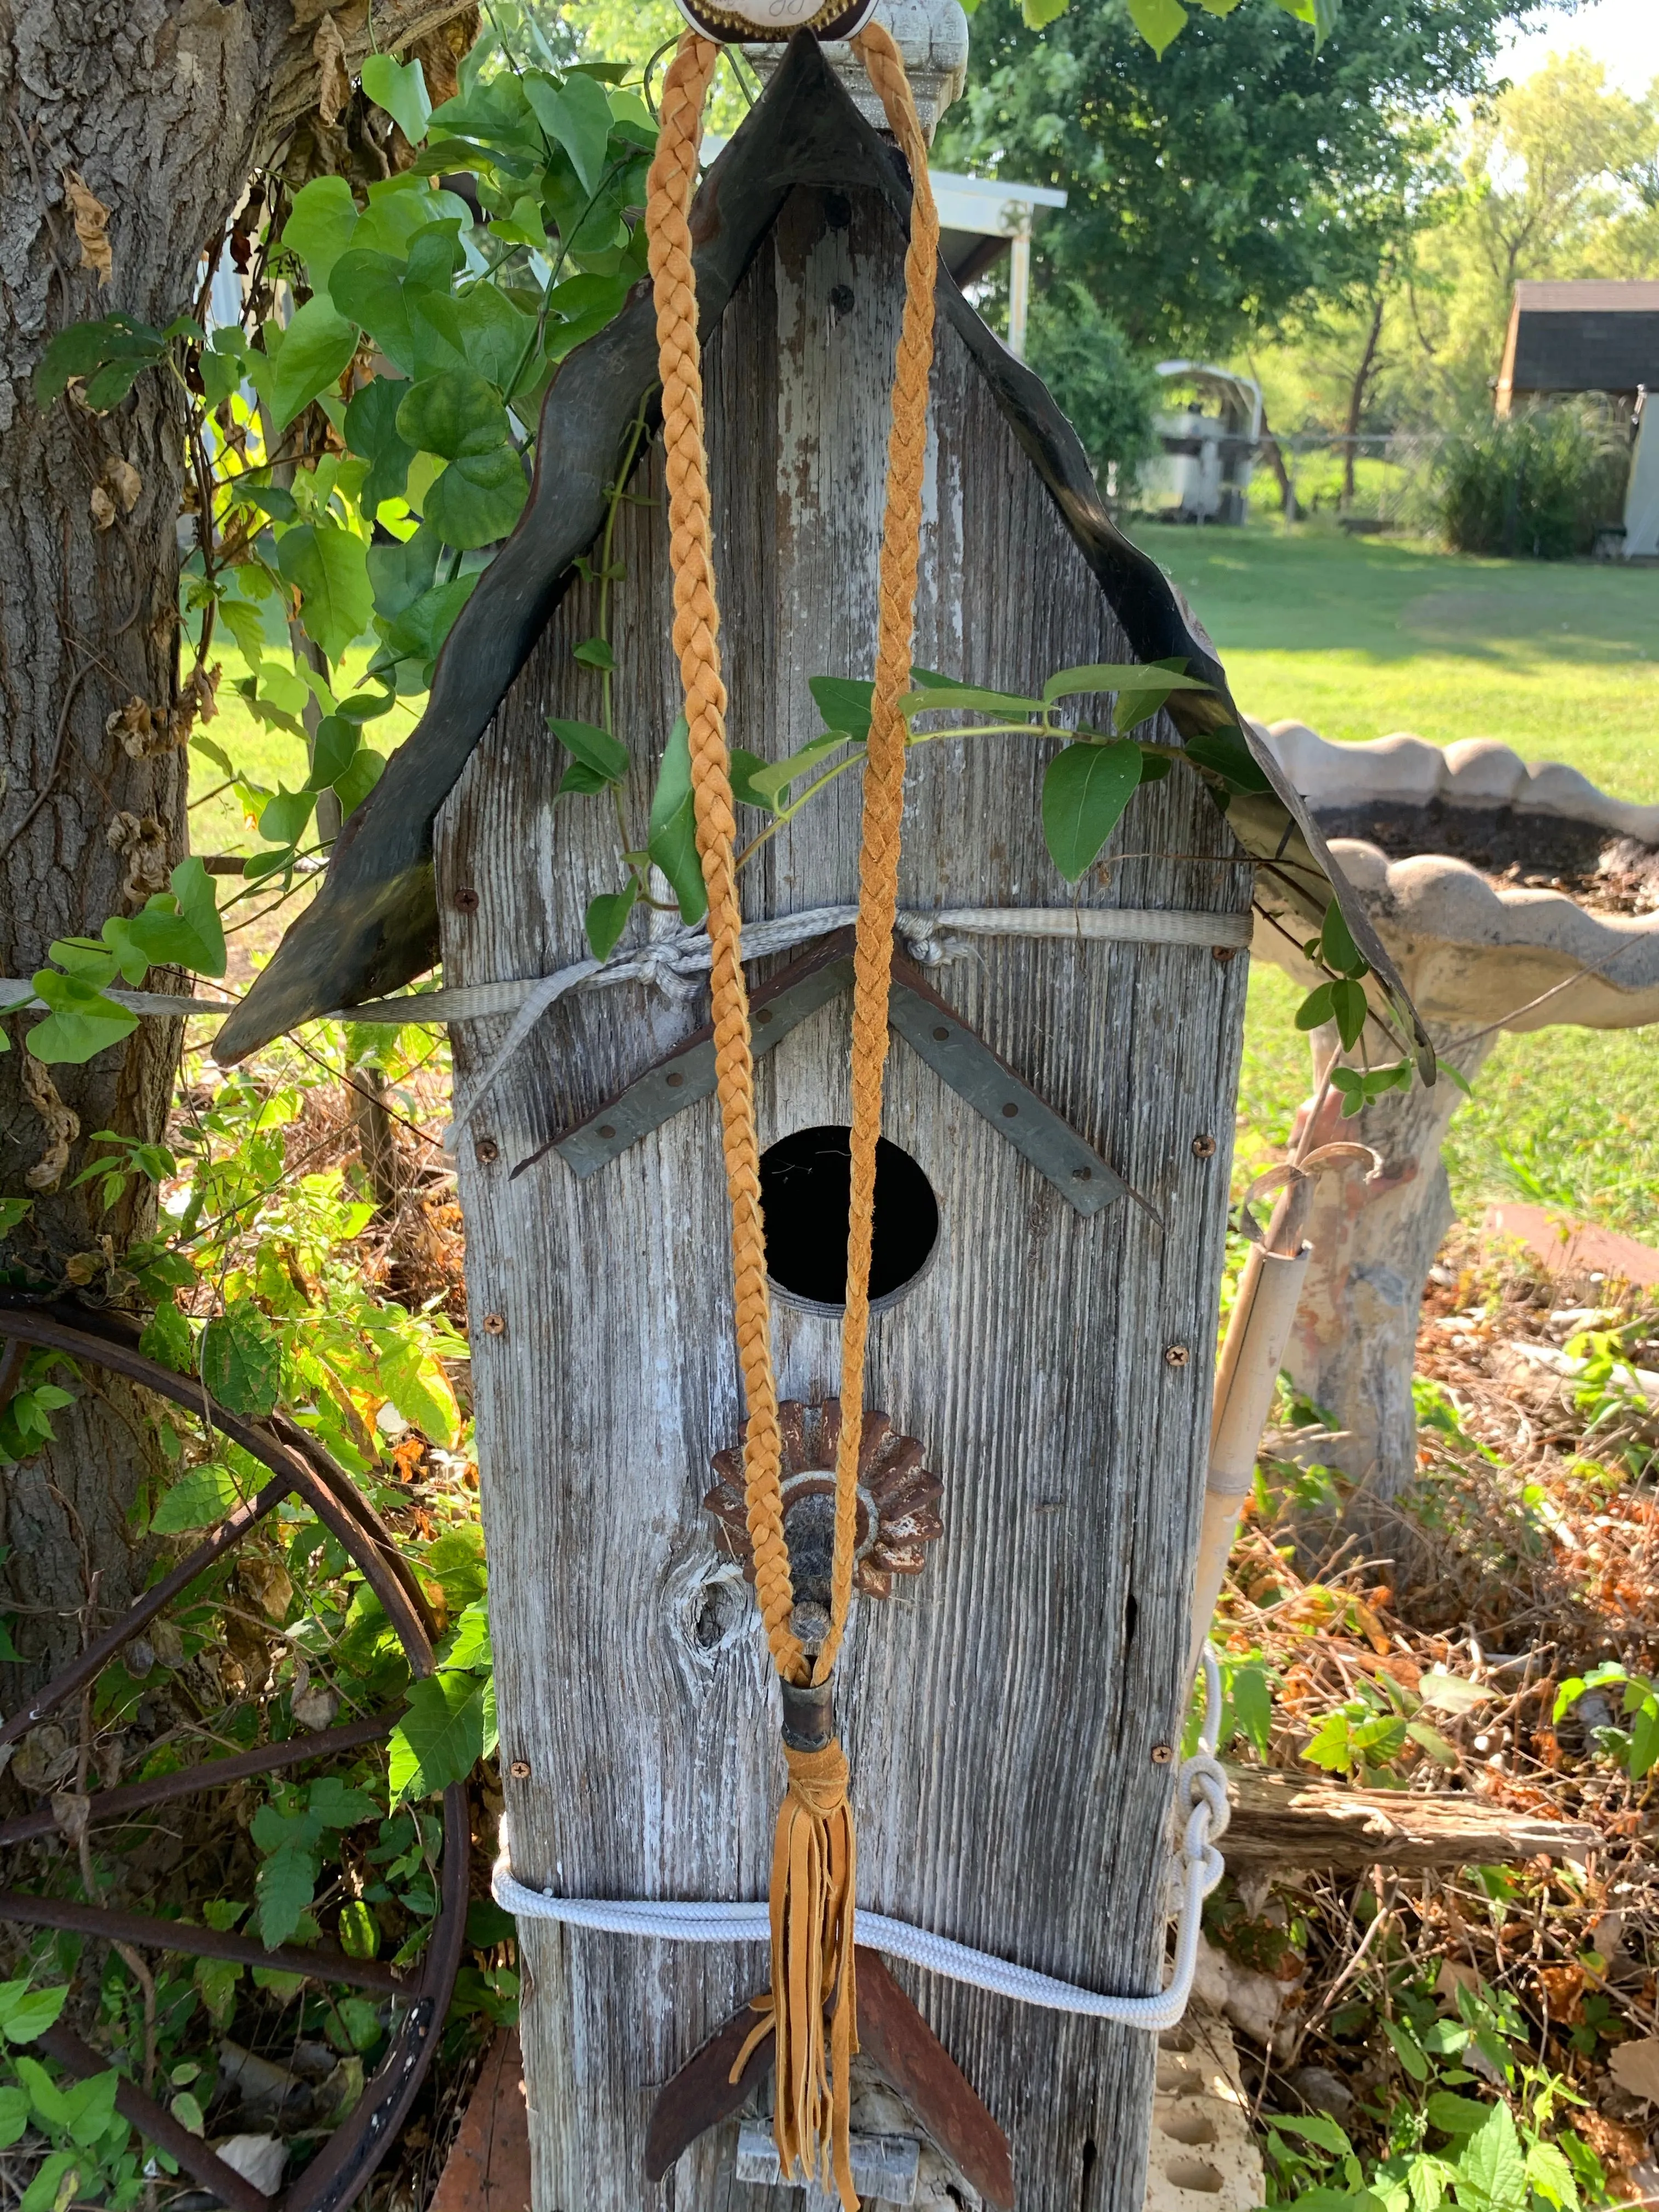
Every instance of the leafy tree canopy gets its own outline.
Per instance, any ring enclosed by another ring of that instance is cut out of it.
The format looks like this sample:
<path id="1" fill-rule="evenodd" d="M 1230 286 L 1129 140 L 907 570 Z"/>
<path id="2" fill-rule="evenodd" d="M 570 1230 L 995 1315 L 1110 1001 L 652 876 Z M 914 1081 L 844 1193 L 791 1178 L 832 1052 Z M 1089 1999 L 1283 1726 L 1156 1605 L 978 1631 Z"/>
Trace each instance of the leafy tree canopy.
<path id="1" fill-rule="evenodd" d="M 1303 25 L 1274 9 L 1194 14 L 1159 58 L 1147 44 L 1126 0 L 1072 7 L 1041 33 L 1028 28 L 1017 0 L 983 0 L 973 20 L 975 59 L 967 95 L 944 121 L 936 157 L 941 164 L 1060 185 L 1071 196 L 1066 212 L 1038 228 L 1037 250 L 1044 276 L 1080 282 L 1136 343 L 1169 352 L 1225 350 L 1247 331 L 1271 328 L 1304 300 L 1364 290 L 1392 244 L 1422 174 L 1425 130 L 1487 87 L 1504 32 L 1535 15 L 1544 0 L 1346 0 L 1332 34 L 1319 46 Z"/>

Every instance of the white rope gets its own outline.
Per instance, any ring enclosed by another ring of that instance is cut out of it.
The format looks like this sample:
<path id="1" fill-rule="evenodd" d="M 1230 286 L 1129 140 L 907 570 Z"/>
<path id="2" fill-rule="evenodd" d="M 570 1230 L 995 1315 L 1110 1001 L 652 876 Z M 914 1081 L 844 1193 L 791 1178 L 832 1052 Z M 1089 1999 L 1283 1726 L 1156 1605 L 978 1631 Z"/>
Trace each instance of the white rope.
<path id="1" fill-rule="evenodd" d="M 1205 1648 L 1206 1717 L 1197 1751 L 1180 1769 L 1176 1800 L 1188 1808 L 1177 1860 L 1182 1890 L 1172 1978 L 1162 1991 L 1144 1997 L 1102 1993 L 1042 1973 L 882 1914 L 857 1909 L 856 1940 L 951 1978 L 1013 2000 L 1155 2033 L 1172 2028 L 1185 2014 L 1198 1958 L 1203 1901 L 1225 1870 L 1217 1844 L 1231 1818 L 1224 1774 L 1215 1756 L 1221 1705 L 1219 1674 L 1213 1652 Z M 516 1917 L 549 1920 L 595 1932 L 692 1943 L 767 1942 L 771 1936 L 769 1904 L 567 1898 L 532 1889 L 514 1877 L 505 1846 L 491 1877 L 495 1900 Z"/>
<path id="2" fill-rule="evenodd" d="M 398 995 L 331 1011 L 324 1018 L 370 1024 L 446 1024 L 512 1014 L 508 1032 L 464 1098 L 457 1102 L 443 1144 L 452 1152 L 473 1115 L 551 1006 L 572 991 L 642 980 L 682 1002 L 696 994 L 711 963 L 707 931 L 676 926 L 655 939 L 601 960 L 588 957 L 542 978 L 511 979 Z M 1074 908 L 959 908 L 899 914 L 896 928 L 913 959 L 933 966 L 963 957 L 973 937 L 1008 937 L 1244 949 L 1251 942 L 1251 916 L 1192 910 Z M 857 908 L 837 905 L 744 925 L 742 953 L 744 961 L 787 951 L 854 923 Z M 172 1018 L 228 1014 L 234 1002 L 188 995 L 115 989 L 105 995 L 139 1016 Z M 29 980 L 0 978 L 0 1012 L 46 1009 Z"/>
<path id="3" fill-rule="evenodd" d="M 694 994 L 711 963 L 707 930 L 678 927 L 601 962 L 589 958 L 539 980 L 493 983 L 372 1002 L 340 1017 L 355 1020 L 461 1020 L 516 1010 L 509 1031 L 464 1097 L 456 1102 L 444 1146 L 453 1151 L 471 1118 L 549 1008 L 572 990 L 643 980 L 681 1001 Z M 1062 908 L 957 908 L 899 914 L 896 929 L 914 960 L 933 966 L 963 956 L 969 938 L 1002 936 L 1241 948 L 1250 943 L 1251 919 L 1248 914 L 1212 914 L 1194 910 Z M 744 924 L 741 956 L 745 961 L 785 951 L 854 923 L 857 908 L 839 905 Z"/>

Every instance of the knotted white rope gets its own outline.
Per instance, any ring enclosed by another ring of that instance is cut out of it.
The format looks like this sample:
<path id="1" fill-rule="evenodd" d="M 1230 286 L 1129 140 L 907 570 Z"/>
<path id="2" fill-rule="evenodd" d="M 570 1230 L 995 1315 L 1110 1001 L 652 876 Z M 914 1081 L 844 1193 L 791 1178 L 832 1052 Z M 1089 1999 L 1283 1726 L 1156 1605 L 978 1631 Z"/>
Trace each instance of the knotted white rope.
<path id="1" fill-rule="evenodd" d="M 678 1002 L 695 995 L 710 966 L 707 931 L 678 925 L 647 943 L 600 960 L 587 958 L 541 979 L 487 984 L 386 1000 L 348 1011 L 352 1021 L 469 1019 L 512 1011 L 514 1016 L 507 1035 L 463 1098 L 457 1100 L 444 1144 L 452 1151 L 476 1112 L 550 1006 L 574 990 L 642 980 Z M 994 936 L 1242 948 L 1250 942 L 1251 916 L 1189 909 L 1045 908 L 957 908 L 899 913 L 896 931 L 913 960 L 934 966 L 963 956 L 972 938 Z M 744 924 L 741 943 L 744 961 L 788 951 L 855 923 L 857 908 L 837 905 Z"/>
<path id="2" fill-rule="evenodd" d="M 885 1915 L 857 1908 L 855 1940 L 950 1978 L 1018 2001 L 1157 2033 L 1174 2027 L 1185 2014 L 1198 1959 L 1203 1902 L 1225 1871 L 1218 1844 L 1231 1818 L 1224 1773 L 1215 1755 L 1221 1706 L 1219 1672 L 1212 1650 L 1205 1648 L 1206 1716 L 1196 1753 L 1178 1770 L 1175 1802 L 1186 1809 L 1180 1846 L 1173 1859 L 1181 1895 L 1171 1979 L 1161 1991 L 1145 1997 L 1100 1993 L 1016 1964 Z M 550 1920 L 591 1931 L 690 1943 L 766 1942 L 770 1939 L 769 1907 L 765 1900 L 752 1903 L 569 1898 L 533 1889 L 514 1878 L 506 1843 L 491 1879 L 495 1900 L 517 1918 Z"/>

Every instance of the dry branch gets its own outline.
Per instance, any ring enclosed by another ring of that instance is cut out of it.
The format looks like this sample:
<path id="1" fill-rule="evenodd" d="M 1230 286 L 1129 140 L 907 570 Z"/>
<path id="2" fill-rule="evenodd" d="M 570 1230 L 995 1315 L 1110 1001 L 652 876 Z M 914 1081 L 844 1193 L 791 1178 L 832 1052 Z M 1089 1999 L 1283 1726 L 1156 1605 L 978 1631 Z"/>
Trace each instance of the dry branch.
<path id="1" fill-rule="evenodd" d="M 1234 1811 L 1223 1847 L 1230 1869 L 1330 1869 L 1354 1875 L 1374 1865 L 1405 1871 L 1525 1862 L 1538 1856 L 1583 1857 L 1598 1842 L 1597 1832 L 1587 1824 L 1561 1821 L 1506 1808 L 1468 1793 L 1443 1792 L 1429 1795 L 1356 1788 L 1277 1772 L 1229 1770 L 1229 1795 Z"/>

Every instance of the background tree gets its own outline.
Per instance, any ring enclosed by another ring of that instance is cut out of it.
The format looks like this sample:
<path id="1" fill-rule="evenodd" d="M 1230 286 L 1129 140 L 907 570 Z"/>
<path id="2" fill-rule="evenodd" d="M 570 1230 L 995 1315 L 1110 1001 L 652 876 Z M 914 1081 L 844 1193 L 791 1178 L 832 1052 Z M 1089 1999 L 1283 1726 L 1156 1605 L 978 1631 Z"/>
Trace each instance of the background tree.
<path id="1" fill-rule="evenodd" d="M 88 933 L 161 890 L 186 850 L 185 740 L 209 700 L 179 659 L 179 516 L 189 505 L 183 385 L 164 374 L 144 376 L 109 410 L 35 406 L 31 380 L 49 342 L 70 324 L 116 311 L 163 326 L 193 301 L 252 176 L 309 119 L 318 161 L 347 167 L 350 75 L 370 44 L 368 0 L 328 13 L 301 0 L 243 0 L 205 7 L 135 0 L 66 10 L 45 0 L 0 0 L 0 975 L 25 978 L 45 965 L 52 942 Z M 118 1295 L 127 1245 L 146 1228 L 143 1177 L 107 1215 L 100 1183 L 75 1186 L 88 1139 L 106 1129 L 145 1141 L 162 1135 L 179 1042 L 163 1024 L 148 1023 L 84 1066 L 52 1069 L 17 1048 L 0 1058 L 0 1266 L 13 1285 Z M 129 1595 L 135 1571 L 125 1536 L 126 1511 L 151 1462 L 150 1426 L 129 1395 L 82 1392 L 60 1418 L 60 1443 L 6 1472 L 0 1510 L 10 1596 L 43 1625 L 46 1648 L 72 1648 L 92 1573 L 105 1610 Z M 373 30 L 380 46 L 402 46 L 457 14 L 455 0 L 380 0 Z M 33 1017 L 6 1023 L 14 1048 Z"/>
<path id="2" fill-rule="evenodd" d="M 1443 181 L 1419 200 L 1419 221 L 1381 264 L 1370 289 L 1330 302 L 1317 301 L 1284 322 L 1275 342 L 1251 349 L 1251 366 L 1264 383 L 1273 418 L 1281 428 L 1340 433 L 1346 428 L 1433 432 L 1487 418 L 1516 282 L 1540 278 L 1638 278 L 1659 273 L 1659 100 L 1634 100 L 1607 88 L 1603 68 L 1581 50 L 1550 60 L 1536 74 L 1482 105 L 1438 152 Z M 1359 415 L 1352 404 L 1362 367 L 1366 375 Z M 1443 175 L 1447 151 L 1456 155 L 1456 175 Z"/>
<path id="3" fill-rule="evenodd" d="M 1413 204 L 1423 128 L 1486 88 L 1503 33 L 1534 13 L 1540 0 L 1349 0 L 1322 48 L 1291 18 L 1264 8 L 1194 15 L 1160 60 L 1140 36 L 1125 0 L 1072 9 L 1040 33 L 1027 27 L 1012 0 L 983 0 L 974 18 L 975 66 L 967 95 L 944 121 L 937 154 L 941 163 L 1060 185 L 1071 196 L 1064 216 L 1037 234 L 1038 281 L 1077 280 L 1137 344 L 1168 354 L 1224 351 L 1276 325 L 1313 297 L 1349 296 L 1370 283 L 1399 236 L 1399 211 Z"/>

